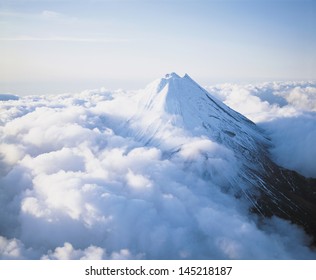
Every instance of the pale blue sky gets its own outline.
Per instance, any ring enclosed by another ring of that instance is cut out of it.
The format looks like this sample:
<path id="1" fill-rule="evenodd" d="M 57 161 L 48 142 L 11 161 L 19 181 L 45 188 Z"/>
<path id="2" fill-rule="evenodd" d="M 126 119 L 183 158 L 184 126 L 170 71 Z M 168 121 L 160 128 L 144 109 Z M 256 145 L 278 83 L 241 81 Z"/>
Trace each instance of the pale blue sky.
<path id="1" fill-rule="evenodd" d="M 250 0 L 246 1 L 232 0 L 163 0 L 53 0 L 0 0 L 0 92 L 9 92 L 19 94 L 72 92 L 104 86 L 110 89 L 120 88 L 131 89 L 142 88 L 150 81 L 169 72 L 187 73 L 203 85 L 208 85 L 221 82 L 248 82 L 282 80 L 307 80 L 316 79 L 316 1 L 312 0 Z"/>

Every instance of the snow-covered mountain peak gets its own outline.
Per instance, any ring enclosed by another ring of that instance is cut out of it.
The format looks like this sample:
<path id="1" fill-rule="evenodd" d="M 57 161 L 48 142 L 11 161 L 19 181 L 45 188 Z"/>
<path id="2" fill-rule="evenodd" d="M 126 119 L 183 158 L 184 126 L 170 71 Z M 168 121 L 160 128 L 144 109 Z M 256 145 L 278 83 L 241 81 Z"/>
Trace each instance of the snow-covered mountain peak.
<path id="1" fill-rule="evenodd" d="M 226 147 L 233 150 L 240 149 L 240 146 L 247 147 L 253 147 L 258 145 L 254 143 L 265 141 L 253 123 L 212 96 L 187 74 L 181 77 L 174 73 L 171 73 L 162 78 L 157 80 L 150 84 L 138 94 L 138 109 L 136 113 L 129 121 L 129 129 L 132 129 L 131 134 L 136 135 L 145 143 L 149 145 L 153 145 L 173 142 L 172 138 L 179 136 L 179 130 L 182 130 L 181 135 L 185 135 L 189 137 L 205 137 Z M 173 145 L 166 144 L 169 147 Z"/>
<path id="2" fill-rule="evenodd" d="M 160 93 L 165 87 L 172 88 L 173 90 L 169 92 L 169 89 L 168 92 L 171 93 L 181 88 L 178 87 L 186 88 L 191 82 L 191 86 L 198 86 L 194 80 L 190 78 L 191 77 L 187 74 L 186 74 L 182 77 L 181 77 L 177 74 L 174 72 L 167 74 L 163 77 L 154 81 L 147 86 L 145 90 L 147 93 L 156 94 Z"/>
<path id="3" fill-rule="evenodd" d="M 174 72 L 170 73 L 165 75 L 165 79 L 180 79 L 180 76 Z"/>
<path id="4" fill-rule="evenodd" d="M 214 120 L 224 120 L 228 123 L 234 120 L 235 123 L 241 121 L 247 124 L 251 123 L 248 119 L 231 109 L 211 95 L 197 83 L 187 74 L 181 77 L 175 73 L 171 73 L 160 79 L 156 80 L 150 84 L 140 93 L 139 102 L 139 110 L 140 114 L 152 115 L 154 111 L 156 113 L 155 119 L 175 119 L 176 116 L 179 121 L 175 124 L 191 131 L 199 127 L 203 127 L 203 123 L 215 122 Z"/>
<path id="5" fill-rule="evenodd" d="M 147 100 L 144 103 L 144 108 L 157 111 L 164 111 L 171 114 L 176 114 L 181 113 L 176 109 L 180 106 L 179 102 L 187 102 L 193 98 L 195 98 L 199 95 L 205 95 L 206 91 L 203 89 L 186 74 L 182 77 L 181 77 L 175 73 L 166 74 L 163 78 L 156 80 L 148 85 L 143 92 L 143 96 L 142 100 Z"/>
<path id="6" fill-rule="evenodd" d="M 145 90 L 146 92 L 150 92 L 154 94 L 158 94 L 160 92 L 167 86 L 171 83 L 172 83 L 176 80 L 181 80 L 182 78 L 174 72 L 167 74 L 163 77 L 154 81 L 147 86 Z"/>

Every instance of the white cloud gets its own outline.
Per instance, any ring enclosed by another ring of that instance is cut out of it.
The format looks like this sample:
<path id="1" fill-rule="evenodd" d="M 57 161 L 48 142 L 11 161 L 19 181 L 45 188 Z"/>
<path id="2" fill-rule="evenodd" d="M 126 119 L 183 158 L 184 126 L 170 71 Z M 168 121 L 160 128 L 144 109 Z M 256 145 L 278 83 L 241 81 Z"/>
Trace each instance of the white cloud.
<path id="1" fill-rule="evenodd" d="M 51 251 L 46 255 L 43 256 L 42 259 L 46 259 L 69 260 L 73 259 L 90 260 L 100 260 L 104 259 L 121 260 L 128 259 L 126 260 L 134 259 L 138 259 L 142 257 L 141 255 L 137 256 L 133 256 L 127 249 L 123 249 L 118 252 L 114 252 L 110 255 L 107 255 L 105 250 L 102 248 L 94 246 L 90 246 L 82 250 L 73 248 L 73 247 L 70 243 L 66 242 L 63 247 L 57 247 L 53 252 Z"/>
<path id="2" fill-rule="evenodd" d="M 42 259 L 56 259 L 60 260 L 81 259 L 86 259 L 86 260 L 90 259 L 95 260 L 104 259 L 104 255 L 105 255 L 104 249 L 98 247 L 92 246 L 89 247 L 84 250 L 75 250 L 71 244 L 67 242 L 65 242 L 63 247 L 58 247 L 53 251 L 55 252 L 49 252 L 48 255 L 43 256 Z"/>
<path id="3" fill-rule="evenodd" d="M 244 115 L 248 118 L 255 122 L 260 122 L 272 120 L 278 117 L 289 116 L 294 116 L 298 114 L 297 110 L 289 104 L 288 106 L 279 106 L 279 104 L 274 103 L 275 95 L 273 94 L 268 98 L 262 98 L 260 93 L 264 91 L 265 84 L 255 87 L 251 85 L 245 85 L 225 84 L 221 85 L 207 88 L 210 93 L 218 98 L 231 108 L 239 112 Z M 268 89 L 274 91 L 273 87 Z"/>
<path id="4" fill-rule="evenodd" d="M 60 13 L 53 11 L 48 10 L 44 10 L 43 12 L 42 10 L 41 16 L 46 19 L 54 19 L 63 17 L 64 16 Z"/>
<path id="5" fill-rule="evenodd" d="M 22 257 L 24 248 L 20 241 L 16 239 L 13 239 L 9 240 L 1 236 L 0 237 L 0 259 L 19 259 Z"/>
<path id="6" fill-rule="evenodd" d="M 306 113 L 296 117 L 286 118 L 282 118 L 269 122 L 265 123 L 262 125 L 266 130 L 271 138 L 274 145 L 272 149 L 271 148 L 272 155 L 276 162 L 282 166 L 292 170 L 295 170 L 303 175 L 307 177 L 312 177 L 316 178 L 316 166 L 315 162 L 316 156 L 316 149 L 315 145 L 316 141 L 316 113 Z"/>
<path id="7" fill-rule="evenodd" d="M 308 86 L 304 88 L 297 86 L 291 90 L 287 93 L 284 94 L 280 93 L 280 95 L 284 95 L 284 97 L 287 101 L 288 103 L 292 105 L 296 108 L 298 109 L 312 111 L 316 111 L 316 87 L 314 87 Z"/>
<path id="8" fill-rule="evenodd" d="M 18 258 L 57 259 L 178 259 L 182 258 L 231 259 L 268 259 L 315 258 L 315 254 L 307 246 L 308 242 L 302 230 L 286 222 L 274 219 L 266 221 L 266 229 L 258 229 L 254 217 L 248 215 L 243 201 L 222 192 L 220 186 L 238 174 L 239 166 L 230 150 L 203 137 L 184 135 L 182 130 L 170 130 L 165 142 L 180 147 L 179 152 L 172 154 L 162 146 L 145 146 L 121 123 L 132 115 L 137 108 L 138 98 L 131 98 L 133 93 L 93 91 L 79 94 L 35 97 L 27 97 L 0 103 L 1 108 L 6 112 L 0 119 L 1 158 L 0 195 L 0 256 L 4 259 Z"/>
<path id="9" fill-rule="evenodd" d="M 128 185 L 129 185 L 133 188 L 138 189 L 149 188 L 152 186 L 152 182 L 147 178 L 142 175 L 137 174 L 133 173 L 133 171 L 129 169 L 127 174 L 126 177 Z"/>

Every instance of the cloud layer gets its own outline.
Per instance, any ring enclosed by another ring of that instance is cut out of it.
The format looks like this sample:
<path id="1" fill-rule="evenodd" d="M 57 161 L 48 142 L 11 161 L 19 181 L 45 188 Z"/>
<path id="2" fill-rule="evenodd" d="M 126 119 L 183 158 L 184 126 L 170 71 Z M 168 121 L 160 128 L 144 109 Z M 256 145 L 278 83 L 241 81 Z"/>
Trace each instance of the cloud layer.
<path id="1" fill-rule="evenodd" d="M 264 128 L 272 140 L 273 146 L 270 151 L 275 161 L 282 166 L 296 171 L 307 177 L 312 177 L 316 178 L 316 148 L 314 144 L 316 140 L 316 84 L 312 82 L 282 82 L 278 83 L 268 83 L 256 85 L 236 85 L 228 84 L 212 87 L 208 87 L 209 92 L 221 100 L 229 106 L 243 114 Z"/>
<path id="2" fill-rule="evenodd" d="M 158 146 L 145 146 L 129 133 L 123 124 L 137 111 L 137 94 L 130 92 L 111 92 L 101 89 L 73 95 L 39 96 L 30 96 L 14 100 L 1 101 L 0 139 L 0 258 L 7 259 L 183 259 L 314 259 L 316 254 L 307 247 L 309 240 L 302 230 L 288 222 L 276 218 L 268 219 L 258 228 L 255 217 L 248 214 L 248 203 L 221 192 L 220 181 L 239 172 L 233 153 L 222 146 L 202 137 L 186 135 L 186 145 L 176 154 L 166 154 L 164 149 Z M 183 132 L 174 130 L 173 142 L 179 138 L 183 139 Z"/>

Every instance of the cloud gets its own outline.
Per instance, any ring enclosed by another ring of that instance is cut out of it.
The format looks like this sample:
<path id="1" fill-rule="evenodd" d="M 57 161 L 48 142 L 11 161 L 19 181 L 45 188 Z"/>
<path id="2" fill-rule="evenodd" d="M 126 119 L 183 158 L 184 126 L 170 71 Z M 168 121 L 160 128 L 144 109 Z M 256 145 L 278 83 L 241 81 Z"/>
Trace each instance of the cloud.
<path id="1" fill-rule="evenodd" d="M 1 109 L 6 112 L 1 117 L 0 135 L 1 143 L 0 169 L 0 258 L 5 259 L 241 259 L 315 259 L 315 252 L 308 248 L 309 240 L 302 230 L 288 222 L 273 218 L 265 220 L 265 226 L 258 227 L 256 217 L 248 214 L 246 202 L 222 191 L 220 186 L 237 175 L 240 170 L 232 151 L 201 136 L 191 136 L 178 129 L 167 128 L 176 137 L 165 136 L 166 145 L 145 145 L 125 123 L 137 111 L 137 92 L 109 92 L 100 90 L 68 95 L 44 96 L 29 96 L 0 103 Z M 165 149 L 175 144 L 179 151 L 172 151 Z"/>
<path id="2" fill-rule="evenodd" d="M 1 236 L 0 237 L 0 259 L 20 259 L 23 254 L 24 254 L 24 250 L 25 250 L 22 243 L 19 240 L 15 239 L 11 239 L 9 240 Z"/>
<path id="3" fill-rule="evenodd" d="M 316 167 L 315 163 L 316 153 L 316 149 L 315 145 L 316 141 L 316 113 L 310 112 L 295 117 L 287 118 L 280 118 L 273 121 L 262 124 L 262 125 L 266 130 L 271 138 L 274 145 L 271 149 L 271 152 L 274 159 L 278 164 L 284 167 L 298 172 L 307 177 L 312 177 L 316 178 Z"/>
<path id="4" fill-rule="evenodd" d="M 299 109 L 306 111 L 316 111 L 316 87 L 308 86 L 303 88 L 298 86 L 297 86 L 292 89 L 292 90 L 285 94 L 279 93 L 280 95 L 284 95 L 284 97 L 287 101 L 288 103 L 292 105 L 296 108 Z"/>
<path id="5" fill-rule="evenodd" d="M 123 249 L 118 252 L 114 252 L 110 255 L 107 255 L 105 250 L 102 248 L 94 246 L 90 246 L 82 250 L 73 248 L 73 247 L 70 243 L 66 242 L 63 247 L 57 247 L 53 252 L 51 251 L 46 255 L 43 256 L 42 259 L 46 259 L 69 260 L 73 259 L 90 260 L 101 260 L 103 259 L 121 260 L 140 259 L 142 255 L 138 256 L 133 256 L 127 249 Z"/>
<path id="6" fill-rule="evenodd" d="M 294 170 L 307 177 L 312 177 L 316 178 L 316 169 L 315 164 L 316 152 L 314 143 L 316 143 L 316 120 L 315 116 L 316 108 L 316 84 L 312 82 L 276 82 L 253 85 L 234 85 L 228 84 L 211 87 L 207 87 L 209 91 L 229 106 L 243 114 L 265 129 L 272 141 L 273 146 L 270 150 L 275 161 L 280 165 L 289 169 Z"/>
<path id="7" fill-rule="evenodd" d="M 264 84 L 256 86 L 250 85 L 226 84 L 207 88 L 210 93 L 218 98 L 231 108 L 239 112 L 247 117 L 256 123 L 266 121 L 272 120 L 279 117 L 288 116 L 294 116 L 298 114 L 297 110 L 289 104 L 286 104 L 289 106 L 280 106 L 281 98 L 277 101 L 278 96 L 272 93 L 268 94 L 267 93 L 266 85 Z M 273 88 L 269 87 L 270 92 L 275 90 Z"/>
<path id="8" fill-rule="evenodd" d="M 43 12 L 42 10 L 41 16 L 45 19 L 54 19 L 63 17 L 64 16 L 60 13 L 53 11 L 48 10 L 44 10 Z"/>

